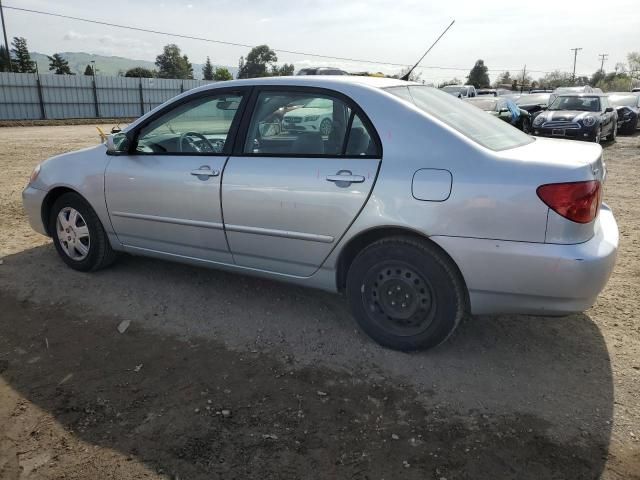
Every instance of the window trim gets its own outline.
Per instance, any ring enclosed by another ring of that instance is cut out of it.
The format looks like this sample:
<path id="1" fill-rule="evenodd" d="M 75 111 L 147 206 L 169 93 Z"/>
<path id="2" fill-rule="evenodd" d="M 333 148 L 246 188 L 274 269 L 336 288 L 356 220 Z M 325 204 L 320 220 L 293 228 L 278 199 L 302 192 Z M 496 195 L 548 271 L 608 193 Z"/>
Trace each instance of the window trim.
<path id="1" fill-rule="evenodd" d="M 159 156 L 181 156 L 204 157 L 228 157 L 231 153 L 238 131 L 240 124 L 246 110 L 247 105 L 253 89 L 252 87 L 223 87 L 219 88 L 206 89 L 200 92 L 189 94 L 181 98 L 170 103 L 160 110 L 151 115 L 135 127 L 131 132 L 131 138 L 129 149 L 123 154 L 131 156 L 148 156 L 152 155 Z M 223 151 L 219 153 L 209 152 L 136 152 L 139 136 L 142 130 L 151 123 L 174 109 L 192 101 L 205 97 L 213 97 L 228 94 L 235 94 L 242 97 L 235 116 L 231 124 L 227 137 Z"/>
<path id="2" fill-rule="evenodd" d="M 242 120 L 238 129 L 232 151 L 231 156 L 236 157 L 258 157 L 281 158 L 327 158 L 350 159 L 376 159 L 381 160 L 383 156 L 382 142 L 377 131 L 364 111 L 353 99 L 338 91 L 320 87 L 285 85 L 260 85 L 253 88 L 244 111 Z M 259 95 L 266 92 L 271 92 L 275 93 L 284 92 L 311 94 L 316 94 L 336 98 L 344 102 L 352 111 L 351 117 L 357 114 L 369 132 L 378 152 L 376 155 L 346 155 L 346 147 L 351 129 L 346 130 L 342 155 L 316 154 L 253 153 L 243 151 Z"/>

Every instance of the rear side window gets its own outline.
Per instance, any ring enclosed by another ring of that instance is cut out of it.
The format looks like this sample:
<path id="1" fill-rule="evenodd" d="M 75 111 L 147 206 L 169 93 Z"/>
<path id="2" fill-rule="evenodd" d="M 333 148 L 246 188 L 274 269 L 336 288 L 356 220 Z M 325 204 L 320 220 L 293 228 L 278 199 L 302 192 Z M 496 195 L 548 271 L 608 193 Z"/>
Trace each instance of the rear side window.
<path id="1" fill-rule="evenodd" d="M 340 98 L 318 93 L 276 91 L 276 92 L 263 91 L 258 96 L 247 132 L 243 153 L 250 155 L 283 156 L 320 156 L 333 157 L 376 156 L 380 153 L 371 131 L 348 103 Z"/>
<path id="2" fill-rule="evenodd" d="M 408 94 L 413 104 L 428 114 L 451 127 L 478 144 L 495 151 L 513 148 L 533 142 L 532 138 L 505 122 L 493 116 L 489 116 L 481 110 L 442 91 L 426 86 L 404 86 L 385 89 L 390 93 L 406 100 Z"/>

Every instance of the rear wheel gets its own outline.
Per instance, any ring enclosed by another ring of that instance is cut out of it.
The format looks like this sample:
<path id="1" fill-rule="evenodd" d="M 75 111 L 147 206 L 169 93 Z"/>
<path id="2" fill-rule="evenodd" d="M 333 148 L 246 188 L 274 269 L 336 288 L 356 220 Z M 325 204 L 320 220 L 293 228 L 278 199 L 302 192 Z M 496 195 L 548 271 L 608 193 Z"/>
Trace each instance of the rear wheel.
<path id="1" fill-rule="evenodd" d="M 430 348 L 444 342 L 455 329 L 467 311 L 467 295 L 463 280 L 455 265 L 433 245 L 406 237 L 393 237 L 376 242 L 364 249 L 354 260 L 349 269 L 347 279 L 347 296 L 354 316 L 363 330 L 379 344 L 395 349 L 405 351 Z"/>
<path id="2" fill-rule="evenodd" d="M 105 231 L 97 215 L 90 205 L 79 195 L 75 193 L 66 193 L 56 200 L 51 210 L 49 220 L 49 232 L 51 233 L 56 250 L 64 262 L 73 269 L 81 271 L 94 271 L 110 265 L 116 259 L 116 254 L 112 249 Z"/>

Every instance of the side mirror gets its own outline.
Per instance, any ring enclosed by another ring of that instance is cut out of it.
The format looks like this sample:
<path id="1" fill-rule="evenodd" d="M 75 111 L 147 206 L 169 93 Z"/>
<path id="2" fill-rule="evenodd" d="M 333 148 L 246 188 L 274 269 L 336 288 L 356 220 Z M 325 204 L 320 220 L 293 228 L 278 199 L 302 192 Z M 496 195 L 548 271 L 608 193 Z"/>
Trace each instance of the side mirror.
<path id="1" fill-rule="evenodd" d="M 605 109 L 605 113 L 610 113 L 614 111 L 614 108 L 612 107 L 608 107 Z"/>
<path id="2" fill-rule="evenodd" d="M 128 152 L 130 144 L 129 138 L 126 133 L 118 132 L 107 136 L 106 141 L 107 154 L 111 155 L 120 155 Z"/>

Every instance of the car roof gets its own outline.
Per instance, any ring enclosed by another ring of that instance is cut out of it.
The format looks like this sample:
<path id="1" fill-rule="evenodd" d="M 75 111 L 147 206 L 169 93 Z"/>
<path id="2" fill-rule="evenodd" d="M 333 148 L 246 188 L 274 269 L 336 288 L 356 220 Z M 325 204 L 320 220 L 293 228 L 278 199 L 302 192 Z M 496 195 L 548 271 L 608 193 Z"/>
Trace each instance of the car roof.
<path id="1" fill-rule="evenodd" d="M 605 97 L 608 95 L 600 92 L 562 92 L 558 94 L 557 93 L 557 97 Z"/>
<path id="2" fill-rule="evenodd" d="M 368 86 L 376 88 L 387 88 L 397 86 L 422 85 L 415 82 L 410 82 L 398 79 L 363 76 L 347 76 L 325 75 L 301 76 L 294 76 L 272 77 L 261 77 L 249 79 L 233 80 L 208 84 L 197 89 L 201 91 L 203 90 L 230 87 L 267 85 L 280 86 L 295 86 L 328 87 L 335 85 L 354 84 Z"/>

